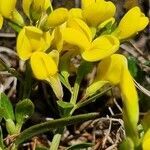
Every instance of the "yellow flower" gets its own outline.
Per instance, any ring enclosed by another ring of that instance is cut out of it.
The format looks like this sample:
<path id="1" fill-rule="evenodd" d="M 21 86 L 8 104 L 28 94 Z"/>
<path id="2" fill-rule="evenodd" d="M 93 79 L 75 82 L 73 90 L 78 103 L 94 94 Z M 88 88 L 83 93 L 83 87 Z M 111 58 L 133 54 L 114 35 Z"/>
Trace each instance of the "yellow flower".
<path id="1" fill-rule="evenodd" d="M 52 38 L 49 32 L 44 32 L 41 30 L 35 27 L 31 26 L 25 26 L 20 32 L 17 39 L 17 52 L 19 56 L 22 60 L 26 60 L 30 58 L 33 53 L 33 52 L 38 51 L 44 51 L 48 49 L 51 43 Z"/>
<path id="2" fill-rule="evenodd" d="M 44 80 L 48 82 L 51 86 L 54 92 L 58 99 L 62 99 L 63 95 L 63 91 L 62 88 L 58 75 L 58 71 L 57 66 L 58 68 L 58 60 L 59 55 L 57 51 L 52 51 L 51 53 L 47 54 L 43 52 L 34 52 L 31 57 L 30 62 L 33 73 L 36 78 L 40 80 Z"/>
<path id="3" fill-rule="evenodd" d="M 11 16 L 13 11 L 15 10 L 16 2 L 16 0 L 0 0 L 0 13 L 3 17 L 11 19 L 9 18 L 13 17 Z"/>
<path id="4" fill-rule="evenodd" d="M 115 5 L 112 2 L 108 1 L 107 2 L 103 0 L 82 0 L 82 3 L 83 17 L 88 24 L 89 26 L 96 27 L 101 23 L 106 20 L 114 16 L 116 9 Z"/>
<path id="5" fill-rule="evenodd" d="M 147 17 L 145 17 L 145 16 L 141 11 L 139 7 L 135 7 L 131 9 L 130 9 L 125 15 L 120 22 L 117 29 L 115 30 L 113 34 L 117 36 L 120 39 L 126 39 L 134 35 L 145 28 L 148 24 L 149 21 Z"/>
<path id="6" fill-rule="evenodd" d="M 143 150 L 149 150 L 150 148 L 150 129 L 149 129 L 144 136 L 143 140 L 142 145 Z"/>
<path id="7" fill-rule="evenodd" d="M 50 27 L 54 27 L 58 26 L 62 24 L 66 21 L 67 21 L 69 14 L 67 9 L 65 8 L 57 8 L 59 9 L 55 9 L 53 12 L 52 11 L 48 17 L 47 21 L 47 25 Z"/>
<path id="8" fill-rule="evenodd" d="M 79 47 L 80 49 L 81 54 L 84 60 L 85 59 L 87 61 L 98 61 L 114 53 L 118 50 L 119 46 L 119 41 L 115 36 L 109 35 L 104 35 L 97 38 L 93 41 L 92 40 L 92 33 L 88 26 L 81 20 L 77 18 L 73 18 L 68 20 L 67 25 L 71 28 L 66 28 L 62 30 L 62 38 L 65 42 Z"/>
<path id="9" fill-rule="evenodd" d="M 99 64 L 97 70 L 97 74 L 95 79 L 92 85 L 88 87 L 87 91 L 87 95 L 90 95 L 94 93 L 95 91 L 100 89 L 104 85 L 109 83 L 113 85 L 118 85 L 118 86 L 120 89 L 124 107 L 123 108 L 123 115 L 125 122 L 125 126 L 128 131 L 127 132 L 128 135 L 134 135 L 135 132 L 136 134 L 136 128 L 137 126 L 139 113 L 138 98 L 136 90 L 133 79 L 129 72 L 127 65 L 127 61 L 125 57 L 122 55 L 118 54 L 114 54 L 102 60 Z"/>
<path id="10" fill-rule="evenodd" d="M 31 11 L 35 11 L 41 13 L 42 11 L 46 11 L 50 6 L 51 8 L 51 5 L 50 0 L 41 0 L 43 1 L 39 0 L 23 0 L 22 3 L 23 10 L 26 15 L 30 18 L 31 12 Z"/>

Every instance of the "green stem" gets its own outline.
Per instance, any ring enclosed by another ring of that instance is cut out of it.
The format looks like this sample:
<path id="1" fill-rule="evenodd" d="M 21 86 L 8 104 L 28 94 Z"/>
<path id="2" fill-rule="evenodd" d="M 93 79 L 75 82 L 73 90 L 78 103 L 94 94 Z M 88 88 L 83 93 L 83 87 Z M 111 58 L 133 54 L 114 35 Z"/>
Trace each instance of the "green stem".
<path id="1" fill-rule="evenodd" d="M 23 131 L 17 138 L 15 142 L 16 146 L 17 146 L 28 139 L 39 134 L 50 131 L 51 130 L 58 128 L 56 129 L 61 128 L 67 125 L 71 125 L 77 123 L 85 121 L 92 119 L 98 118 L 99 117 L 99 113 L 87 113 L 89 114 L 78 115 L 70 117 L 66 117 L 61 119 L 51 120 L 53 121 L 47 121 L 47 122 L 35 125 Z"/>
<path id="2" fill-rule="evenodd" d="M 74 105 L 75 105 L 78 97 L 78 93 L 79 91 L 80 85 L 82 78 L 81 78 L 78 76 L 77 76 L 74 86 L 71 99 L 70 102 L 71 103 Z"/>
<path id="3" fill-rule="evenodd" d="M 25 98 L 29 98 L 31 92 L 31 88 L 32 86 L 31 85 L 32 79 L 32 75 L 31 71 L 32 73 L 31 68 L 29 62 L 27 62 L 26 65 L 26 69 L 25 78 L 23 86 L 23 100 Z"/>
<path id="4" fill-rule="evenodd" d="M 5 69 L 7 71 L 17 78 L 20 82 L 23 82 L 22 77 L 20 74 L 21 73 L 19 73 L 13 68 L 9 68 L 0 58 L 0 63 Z"/>
<path id="5" fill-rule="evenodd" d="M 83 100 L 82 100 L 76 104 L 75 109 L 77 109 L 87 105 L 90 103 L 91 103 L 97 99 L 99 97 L 103 95 L 107 92 L 113 88 L 113 86 L 110 87 L 103 91 L 87 99 Z"/>

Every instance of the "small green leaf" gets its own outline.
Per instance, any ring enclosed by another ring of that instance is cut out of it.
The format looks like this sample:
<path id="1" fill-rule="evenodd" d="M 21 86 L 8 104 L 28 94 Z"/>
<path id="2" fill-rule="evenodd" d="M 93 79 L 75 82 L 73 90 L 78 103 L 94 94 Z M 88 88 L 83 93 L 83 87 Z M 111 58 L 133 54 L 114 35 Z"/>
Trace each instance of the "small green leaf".
<path id="1" fill-rule="evenodd" d="M 93 145 L 92 143 L 80 143 L 82 144 L 77 144 L 69 147 L 65 150 L 79 150 L 84 149 L 90 147 L 94 146 Z"/>
<path id="2" fill-rule="evenodd" d="M 31 100 L 27 99 L 25 99 L 17 103 L 15 111 L 16 121 L 19 125 L 20 124 L 24 123 L 26 119 L 30 117 L 34 112 L 34 105 Z"/>
<path id="3" fill-rule="evenodd" d="M 14 121 L 10 119 L 7 119 L 6 122 L 6 128 L 9 134 L 11 135 L 16 134 L 16 127 Z"/>
<path id="4" fill-rule="evenodd" d="M 66 117 L 70 114 L 70 112 L 74 106 L 74 105 L 68 102 L 65 102 L 61 100 L 57 101 L 58 106 L 61 116 Z"/>
<path id="5" fill-rule="evenodd" d="M 138 70 L 137 66 L 137 62 L 136 58 L 132 57 L 128 57 L 128 67 L 130 72 L 133 77 L 136 77 L 137 75 Z"/>
<path id="6" fill-rule="evenodd" d="M 5 120 L 9 119 L 14 120 L 14 116 L 13 107 L 10 101 L 7 96 L 3 93 L 0 93 L 0 117 L 4 118 Z"/>
<path id="7" fill-rule="evenodd" d="M 131 138 L 127 137 L 121 144 L 120 143 L 119 150 L 134 150 L 134 144 Z"/>

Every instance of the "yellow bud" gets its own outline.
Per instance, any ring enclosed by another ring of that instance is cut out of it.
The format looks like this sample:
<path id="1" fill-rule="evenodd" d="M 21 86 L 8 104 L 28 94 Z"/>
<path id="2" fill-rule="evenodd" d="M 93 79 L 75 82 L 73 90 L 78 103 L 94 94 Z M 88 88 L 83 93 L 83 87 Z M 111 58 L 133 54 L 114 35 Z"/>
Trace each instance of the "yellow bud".
<path id="1" fill-rule="evenodd" d="M 10 20 L 13 11 L 15 10 L 16 2 L 16 0 L 0 0 L 0 14 L 6 18 L 9 18 Z"/>
<path id="2" fill-rule="evenodd" d="M 47 78 L 49 78 L 51 76 L 55 75 L 57 72 L 57 66 L 55 62 L 50 55 L 47 54 L 43 52 L 34 52 L 31 57 L 30 62 L 33 73 L 36 78 L 40 80 L 47 80 Z"/>
<path id="3" fill-rule="evenodd" d="M 130 9 L 124 16 L 121 20 L 118 27 L 114 32 L 113 34 L 114 34 L 120 39 L 125 39 L 130 37 L 134 35 L 145 28 L 148 24 L 149 21 L 147 17 L 145 17 L 145 16 L 141 11 L 139 7 L 135 7 L 131 9 Z"/>
<path id="4" fill-rule="evenodd" d="M 48 49 L 51 43 L 52 39 L 52 38 L 49 32 L 44 32 L 41 30 L 35 27 L 31 26 L 25 26 L 20 32 L 17 39 L 17 52 L 19 56 L 22 60 L 26 60 L 30 58 L 33 52 L 38 51 L 44 51 Z"/>
<path id="5" fill-rule="evenodd" d="M 84 51 L 83 51 L 82 55 L 83 59 L 85 59 L 87 61 L 92 61 L 90 62 L 97 61 L 98 61 L 114 53 L 118 50 L 119 46 L 119 44 L 120 44 L 118 39 L 114 36 L 108 35 L 104 35 L 102 36 L 101 36 L 95 39 L 92 43 L 91 47 Z"/>
<path id="6" fill-rule="evenodd" d="M 50 27 L 54 27 L 58 26 L 62 24 L 66 21 L 67 21 L 68 17 L 69 14 L 67 9 L 63 8 L 57 8 L 59 9 L 55 9 L 53 12 L 52 11 L 48 17 L 47 21 L 47 25 Z"/>

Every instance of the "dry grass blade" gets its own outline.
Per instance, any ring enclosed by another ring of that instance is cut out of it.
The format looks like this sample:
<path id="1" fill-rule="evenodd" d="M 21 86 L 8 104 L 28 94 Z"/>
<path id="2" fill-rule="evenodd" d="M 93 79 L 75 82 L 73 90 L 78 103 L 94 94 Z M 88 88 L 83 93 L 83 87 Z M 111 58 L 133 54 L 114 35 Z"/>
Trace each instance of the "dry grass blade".
<path id="1" fill-rule="evenodd" d="M 150 91 L 144 88 L 144 87 L 134 80 L 136 87 L 142 92 L 146 95 L 150 97 Z"/>

